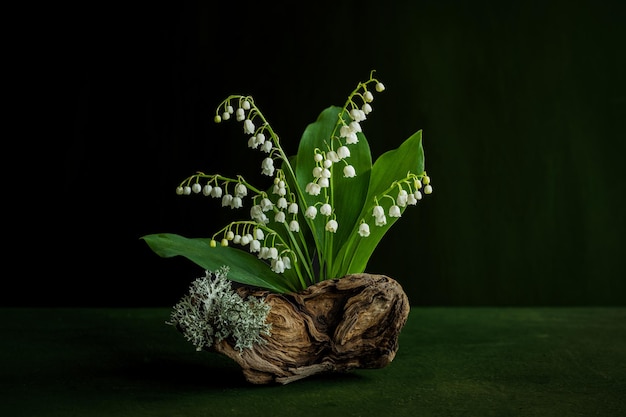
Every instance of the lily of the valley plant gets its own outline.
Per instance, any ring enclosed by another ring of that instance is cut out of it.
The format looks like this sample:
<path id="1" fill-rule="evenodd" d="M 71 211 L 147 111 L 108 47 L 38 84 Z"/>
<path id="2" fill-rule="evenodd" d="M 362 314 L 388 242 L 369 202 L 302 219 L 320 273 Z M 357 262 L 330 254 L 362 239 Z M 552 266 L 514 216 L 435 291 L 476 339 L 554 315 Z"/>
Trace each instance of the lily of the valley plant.
<path id="1" fill-rule="evenodd" d="M 206 238 L 189 238 L 170 233 L 152 234 L 143 237 L 151 249 L 162 257 L 184 256 L 206 270 L 217 270 L 228 264 L 230 280 L 280 293 L 298 291 L 322 280 L 340 278 L 348 274 L 364 272 L 371 256 L 384 235 L 409 206 L 416 205 L 423 195 L 433 192 L 429 177 L 425 172 L 421 129 L 406 139 L 398 148 L 382 154 L 374 163 L 362 126 L 371 113 L 375 94 L 382 92 L 386 88 L 371 72 L 369 80 L 359 83 L 342 107 L 331 106 L 323 110 L 315 122 L 307 126 L 300 140 L 297 155 L 290 157 L 284 153 L 279 137 L 251 96 L 231 95 L 219 104 L 214 119 L 218 123 L 232 119 L 241 124 L 249 148 L 258 150 L 261 156 L 260 173 L 273 179 L 268 189 L 258 188 L 243 177 L 199 172 L 183 180 L 176 189 L 178 195 L 202 195 L 218 199 L 222 206 L 242 211 L 242 220 L 230 223 Z"/>

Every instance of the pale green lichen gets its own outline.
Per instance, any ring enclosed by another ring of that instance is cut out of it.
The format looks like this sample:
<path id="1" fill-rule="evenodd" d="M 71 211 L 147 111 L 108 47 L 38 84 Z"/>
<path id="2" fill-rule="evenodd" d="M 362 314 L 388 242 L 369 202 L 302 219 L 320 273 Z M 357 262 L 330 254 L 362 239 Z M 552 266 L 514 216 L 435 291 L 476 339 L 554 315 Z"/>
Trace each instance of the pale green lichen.
<path id="1" fill-rule="evenodd" d="M 232 289 L 231 282 L 227 277 L 229 269 L 225 266 L 214 272 L 206 271 L 204 277 L 198 278 L 191 283 L 189 294 L 185 295 L 172 309 L 170 320 L 166 323 L 177 327 L 181 331 L 185 338 L 195 346 L 197 350 L 201 350 L 230 337 L 239 351 L 251 347 L 256 343 L 263 344 L 267 342 L 261 335 L 270 335 L 271 324 L 266 322 L 270 307 L 263 298 L 249 297 L 244 299 Z"/>

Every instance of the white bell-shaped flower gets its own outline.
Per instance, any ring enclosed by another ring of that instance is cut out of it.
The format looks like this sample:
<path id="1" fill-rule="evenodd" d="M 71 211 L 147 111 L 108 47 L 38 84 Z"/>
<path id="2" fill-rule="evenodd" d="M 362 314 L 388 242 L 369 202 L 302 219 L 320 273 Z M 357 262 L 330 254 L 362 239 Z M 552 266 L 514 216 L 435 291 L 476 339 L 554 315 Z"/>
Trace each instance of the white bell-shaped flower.
<path id="1" fill-rule="evenodd" d="M 285 217 L 285 213 L 282 211 L 277 211 L 274 218 L 275 222 L 280 223 L 284 223 L 286 218 Z"/>
<path id="2" fill-rule="evenodd" d="M 357 137 L 356 132 L 351 132 L 350 134 L 346 136 L 345 141 L 346 139 L 346 144 L 355 144 L 359 142 L 358 135 Z"/>
<path id="3" fill-rule="evenodd" d="M 383 207 L 379 205 L 378 205 L 374 207 L 372 212 L 372 216 L 376 218 L 385 216 L 385 213 Z"/>
<path id="4" fill-rule="evenodd" d="M 336 220 L 332 219 L 326 223 L 325 230 L 331 232 L 331 233 L 335 233 L 336 232 L 338 227 L 338 223 Z"/>
<path id="5" fill-rule="evenodd" d="M 358 232 L 361 237 L 368 237 L 370 234 L 370 229 L 368 224 L 366 223 L 361 223 L 359 227 L 359 228 Z"/>
<path id="6" fill-rule="evenodd" d="M 249 247 L 250 252 L 254 253 L 260 251 L 261 245 L 259 241 L 255 239 L 253 239 L 250 243 L 250 249 Z"/>
<path id="7" fill-rule="evenodd" d="M 247 189 L 246 185 L 242 183 L 238 183 L 235 187 L 235 195 L 239 197 L 245 197 L 247 194 Z"/>
<path id="8" fill-rule="evenodd" d="M 275 259 L 271 261 L 271 270 L 277 273 L 283 273 L 285 270 L 285 266 L 283 261 L 281 260 L 283 259 Z"/>
<path id="9" fill-rule="evenodd" d="M 359 122 L 355 121 L 352 121 L 349 126 L 351 131 L 352 132 L 356 133 L 358 132 L 362 132 L 362 129 Z"/>
<path id="10" fill-rule="evenodd" d="M 232 199 L 230 206 L 231 208 L 235 209 L 243 207 L 243 203 L 242 198 L 238 196 L 234 196 Z"/>
<path id="11" fill-rule="evenodd" d="M 289 230 L 292 232 L 299 232 L 300 229 L 298 221 L 294 220 L 292 220 L 289 224 Z"/>
<path id="12" fill-rule="evenodd" d="M 348 165 L 344 167 L 343 171 L 344 177 L 348 178 L 352 178 L 356 176 L 355 168 L 351 165 Z"/>
<path id="13" fill-rule="evenodd" d="M 272 176 L 274 172 L 274 163 L 272 158 L 268 157 L 263 160 L 262 165 L 262 174 L 269 176 Z"/>
<path id="14" fill-rule="evenodd" d="M 231 204 L 233 200 L 233 196 L 229 194 L 224 194 L 224 196 L 222 198 L 222 207 L 226 207 L 230 206 L 230 202 Z"/>
<path id="15" fill-rule="evenodd" d="M 273 146 L 271 141 L 267 140 L 261 146 L 261 151 L 268 153 L 272 151 Z"/>
<path id="16" fill-rule="evenodd" d="M 268 198 L 263 198 L 260 203 L 260 205 L 262 209 L 263 212 L 266 212 L 273 209 L 274 205 L 270 199 Z"/>
<path id="17" fill-rule="evenodd" d="M 291 269 L 291 258 L 288 257 L 288 256 L 284 256 L 280 259 L 282 259 L 284 266 L 285 269 Z"/>
<path id="18" fill-rule="evenodd" d="M 288 212 L 290 214 L 297 214 L 299 210 L 299 208 L 298 204 L 294 202 L 289 205 Z"/>
<path id="19" fill-rule="evenodd" d="M 244 132 L 246 134 L 253 134 L 255 130 L 255 126 L 253 122 L 249 119 L 245 119 L 243 126 Z"/>
<path id="20" fill-rule="evenodd" d="M 331 163 L 335 163 L 340 161 L 340 159 L 336 152 L 334 151 L 328 151 L 326 155 L 326 160 L 330 161 Z M 331 165 L 327 166 L 326 165 L 325 163 L 325 168 L 329 168 L 330 166 Z"/>
<path id="21" fill-rule="evenodd" d="M 309 183 L 308 183 L 305 189 L 306 192 L 311 195 L 316 196 L 320 194 L 321 189 L 320 185 L 316 183 L 311 182 Z"/>
<path id="22" fill-rule="evenodd" d="M 366 119 L 366 114 L 363 110 L 356 108 L 355 108 L 350 111 L 350 115 L 353 120 L 359 122 L 360 122 Z"/>
<path id="23" fill-rule="evenodd" d="M 250 210 L 250 216 L 253 220 L 260 221 L 259 219 L 260 219 L 264 214 L 260 205 L 256 204 L 258 205 L 253 205 Z"/>
<path id="24" fill-rule="evenodd" d="M 317 208 L 314 206 L 310 206 L 306 209 L 305 213 L 305 217 L 309 218 L 310 219 L 315 219 L 315 218 L 317 214 Z"/>
<path id="25" fill-rule="evenodd" d="M 257 138 L 255 136 L 251 136 L 248 140 L 247 144 L 249 148 L 254 149 L 256 149 L 258 146 Z"/>
<path id="26" fill-rule="evenodd" d="M 340 146 L 337 150 L 337 154 L 340 159 L 344 159 L 350 157 L 350 151 L 348 147 L 344 145 L 345 146 Z"/>
<path id="27" fill-rule="evenodd" d="M 398 218 L 401 217 L 401 210 L 399 206 L 394 204 L 389 209 L 389 216 L 392 217 Z"/>
<path id="28" fill-rule="evenodd" d="M 408 193 L 406 190 L 402 189 L 403 190 L 400 190 L 397 197 L 396 198 L 396 204 L 400 207 L 404 207 L 407 205 Z"/>
<path id="29" fill-rule="evenodd" d="M 214 186 L 211 191 L 211 196 L 214 198 L 218 198 L 222 197 L 222 188 L 218 186 Z"/>
<path id="30" fill-rule="evenodd" d="M 269 248 L 267 247 L 261 247 L 261 249 L 259 251 L 258 258 L 261 259 L 268 259 L 269 257 Z"/>
<path id="31" fill-rule="evenodd" d="M 332 213 L 332 208 L 330 204 L 326 203 L 320 207 L 320 213 L 326 216 L 330 216 Z"/>

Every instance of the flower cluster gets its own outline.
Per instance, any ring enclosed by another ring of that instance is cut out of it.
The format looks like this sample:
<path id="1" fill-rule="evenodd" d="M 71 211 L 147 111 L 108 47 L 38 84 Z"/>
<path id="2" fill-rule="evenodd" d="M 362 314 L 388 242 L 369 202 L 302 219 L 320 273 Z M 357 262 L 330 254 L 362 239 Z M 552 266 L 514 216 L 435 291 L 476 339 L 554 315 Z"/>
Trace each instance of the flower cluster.
<path id="1" fill-rule="evenodd" d="M 372 211 L 372 215 L 375 225 L 380 227 L 387 224 L 387 216 L 397 218 L 401 217 L 402 209 L 410 205 L 416 205 L 419 200 L 423 198 L 422 189 L 424 194 L 431 194 L 433 190 L 429 177 L 424 174 L 423 176 L 409 175 L 407 180 L 404 181 L 404 185 L 408 190 L 404 188 L 402 184 L 398 183 L 398 192 L 395 198 L 389 194 L 382 195 L 383 197 L 390 198 L 392 202 L 386 214 L 384 208 L 379 204 L 377 199 Z M 359 233 L 363 238 L 369 236 L 369 227 L 367 223 L 362 223 Z"/>
<path id="2" fill-rule="evenodd" d="M 385 85 L 375 78 L 372 71 L 368 80 L 357 85 L 342 108 L 330 107 L 305 132 L 295 159 L 290 159 L 283 150 L 279 137 L 250 96 L 230 95 L 218 105 L 214 119 L 218 123 L 233 118 L 241 124 L 249 148 L 262 152 L 260 174 L 271 178 L 271 185 L 265 189 L 257 188 L 241 176 L 232 177 L 199 172 L 183 180 L 176 189 L 178 195 L 200 194 L 221 200 L 221 206 L 233 209 L 249 208 L 248 219 L 232 222 L 215 233 L 210 240 L 210 247 L 237 246 L 266 263 L 275 274 L 289 273 L 288 279 L 296 278 L 301 288 L 323 279 L 334 278 L 334 274 L 361 272 L 371 252 L 387 229 L 406 207 L 414 205 L 433 190 L 429 177 L 423 169 L 423 152 L 421 146 L 421 131 L 407 140 L 407 155 L 397 152 L 394 160 L 382 160 L 380 168 L 372 166 L 369 148 L 362 126 L 373 111 L 374 94 L 385 91 Z M 367 251 L 359 250 L 358 238 L 374 240 Z M 363 258 L 354 263 L 351 258 Z M 381 228 L 376 234 L 372 228 Z"/>
<path id="3" fill-rule="evenodd" d="M 231 289 L 231 282 L 227 279 L 228 268 L 224 267 L 212 273 L 206 271 L 205 276 L 197 279 L 191 284 L 189 294 L 185 296 L 174 306 L 170 319 L 167 323 L 177 327 L 185 337 L 189 341 L 199 350 L 209 347 L 229 337 L 233 338 L 236 348 L 241 351 L 245 348 L 250 348 L 256 343 L 264 344 L 266 340 L 261 335 L 270 335 L 271 324 L 265 323 L 270 307 L 262 298 L 249 297 L 245 300 Z"/>

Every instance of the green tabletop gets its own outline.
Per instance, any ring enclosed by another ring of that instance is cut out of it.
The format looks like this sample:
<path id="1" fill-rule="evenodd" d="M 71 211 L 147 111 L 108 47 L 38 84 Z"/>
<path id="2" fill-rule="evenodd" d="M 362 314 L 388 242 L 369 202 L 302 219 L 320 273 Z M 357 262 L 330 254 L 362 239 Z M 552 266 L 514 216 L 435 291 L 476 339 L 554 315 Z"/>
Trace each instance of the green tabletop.
<path id="1" fill-rule="evenodd" d="M 345 374 L 320 375 L 285 385 L 251 385 L 245 381 L 238 366 L 228 358 L 214 353 L 198 352 L 172 327 L 165 324 L 170 312 L 168 308 L 136 309 L 0 309 L 2 316 L 0 347 L 1 385 L 0 416 L 328 416 L 556 416 L 626 416 L 626 308 L 413 308 L 400 337 L 400 348 L 394 361 L 386 368 L 375 370 L 358 370 Z"/>

